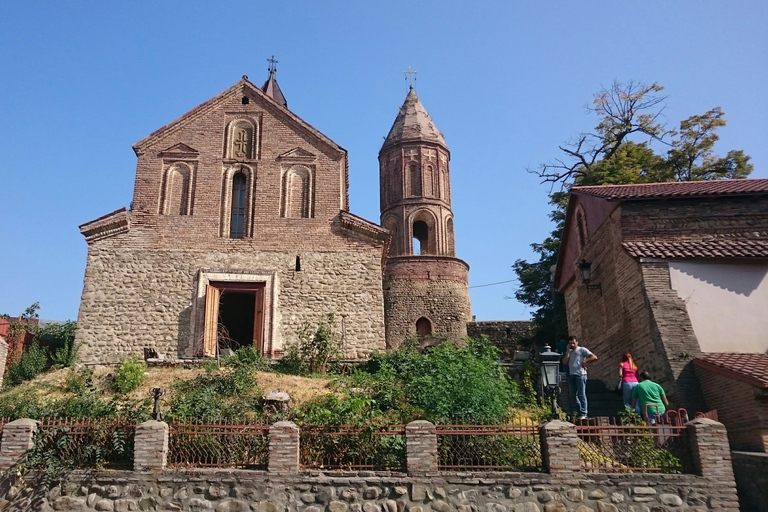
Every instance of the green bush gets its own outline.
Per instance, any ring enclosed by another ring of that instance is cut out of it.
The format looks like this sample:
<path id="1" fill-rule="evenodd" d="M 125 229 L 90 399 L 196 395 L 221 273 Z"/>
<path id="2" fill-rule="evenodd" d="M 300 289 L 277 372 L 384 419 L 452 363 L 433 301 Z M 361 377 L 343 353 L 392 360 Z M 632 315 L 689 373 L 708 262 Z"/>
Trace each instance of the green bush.
<path id="1" fill-rule="evenodd" d="M 487 338 L 478 341 L 468 340 L 466 346 L 457 346 L 447 341 L 420 354 L 413 340 L 403 345 L 399 350 L 386 354 L 375 354 L 365 369 L 372 377 L 368 379 L 358 372 L 351 381 L 366 388 L 382 410 L 395 409 L 408 415 L 402 421 L 414 419 L 413 414 L 432 421 L 450 421 L 458 418 L 481 421 L 499 421 L 506 417 L 510 408 L 521 403 L 521 395 L 516 385 L 510 381 L 504 369 L 495 362 L 500 352 Z"/>
<path id="2" fill-rule="evenodd" d="M 145 376 L 146 364 L 140 359 L 138 355 L 135 355 L 130 358 L 123 360 L 116 370 L 113 383 L 113 389 L 119 393 L 128 393 L 136 389 L 143 383 Z"/>
<path id="3" fill-rule="evenodd" d="M 174 385 L 174 394 L 169 406 L 167 415 L 170 419 L 183 418 L 242 418 L 248 414 L 256 412 L 261 409 L 260 399 L 261 393 L 256 380 L 250 370 L 242 368 L 208 372 L 188 381 L 180 381 Z"/>
<path id="4" fill-rule="evenodd" d="M 68 321 L 60 324 L 56 323 L 49 324 L 37 330 L 36 337 L 46 346 L 50 348 L 52 364 L 62 367 L 71 367 L 77 360 L 80 344 L 75 343 L 76 322 Z"/>
<path id="5" fill-rule="evenodd" d="M 236 350 L 233 355 L 222 360 L 223 365 L 235 369 L 241 368 L 253 371 L 266 371 L 270 369 L 270 364 L 256 348 L 251 346 L 246 346 Z"/>
<path id="6" fill-rule="evenodd" d="M 286 345 L 286 353 L 281 362 L 281 369 L 289 373 L 312 374 L 326 374 L 333 359 L 341 358 L 341 341 L 337 336 L 334 330 L 335 324 L 335 317 L 332 312 L 322 317 L 317 326 L 307 323 L 302 324 L 298 331 L 298 342 Z"/>
<path id="7" fill-rule="evenodd" d="M 46 351 L 40 347 L 38 343 L 34 342 L 29 348 L 24 351 L 20 360 L 16 363 L 10 366 L 8 373 L 8 379 L 11 385 L 17 385 L 24 381 L 32 380 L 38 375 L 44 372 L 49 367 L 48 355 Z"/>

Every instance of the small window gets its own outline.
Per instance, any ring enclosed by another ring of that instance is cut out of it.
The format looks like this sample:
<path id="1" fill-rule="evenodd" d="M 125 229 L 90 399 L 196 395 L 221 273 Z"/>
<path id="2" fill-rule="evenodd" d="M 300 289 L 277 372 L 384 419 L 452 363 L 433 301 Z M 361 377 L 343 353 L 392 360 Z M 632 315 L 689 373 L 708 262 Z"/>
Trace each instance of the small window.
<path id="1" fill-rule="evenodd" d="M 245 105 L 249 104 L 249 98 L 247 96 L 243 96 L 245 97 L 242 97 L 242 104 Z"/>
<path id="2" fill-rule="evenodd" d="M 583 249 L 587 242 L 587 235 L 586 224 L 583 212 L 583 210 L 577 210 L 577 228 L 579 248 L 580 252 Z"/>
<path id="3" fill-rule="evenodd" d="M 301 261 L 299 256 L 296 256 L 295 265 L 295 270 L 296 272 L 300 272 L 302 270 L 301 265 Z"/>
<path id="4" fill-rule="evenodd" d="M 241 171 L 233 176 L 232 189 L 232 199 L 230 223 L 230 238 L 243 238 L 245 234 L 246 193 L 246 177 Z"/>

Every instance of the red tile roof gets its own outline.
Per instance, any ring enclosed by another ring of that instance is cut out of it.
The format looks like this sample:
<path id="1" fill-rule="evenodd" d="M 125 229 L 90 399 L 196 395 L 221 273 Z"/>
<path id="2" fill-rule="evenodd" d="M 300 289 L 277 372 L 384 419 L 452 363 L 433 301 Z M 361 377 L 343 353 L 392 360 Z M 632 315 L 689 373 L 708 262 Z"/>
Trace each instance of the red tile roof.
<path id="1" fill-rule="evenodd" d="M 760 388 L 768 388 L 768 355 L 756 353 L 706 353 L 700 358 L 695 359 L 693 363 L 698 366 L 712 371 L 721 375 L 743 381 Z"/>
<path id="2" fill-rule="evenodd" d="M 726 238 L 716 238 L 718 239 L 689 241 L 643 241 L 625 242 L 621 244 L 629 254 L 634 257 L 665 258 L 731 258 L 768 257 L 768 239 Z"/>
<path id="3" fill-rule="evenodd" d="M 647 199 L 656 198 L 725 195 L 758 194 L 768 193 L 768 179 L 735 179 L 727 180 L 691 181 L 620 185 L 587 186 L 572 187 L 570 192 L 594 196 L 611 200 Z"/>

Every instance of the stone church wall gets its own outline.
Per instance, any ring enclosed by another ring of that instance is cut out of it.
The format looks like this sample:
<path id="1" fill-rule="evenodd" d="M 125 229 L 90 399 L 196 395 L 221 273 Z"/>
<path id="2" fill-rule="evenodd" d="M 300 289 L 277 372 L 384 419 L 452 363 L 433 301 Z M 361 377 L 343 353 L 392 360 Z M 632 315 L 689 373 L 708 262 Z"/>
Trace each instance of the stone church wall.
<path id="1" fill-rule="evenodd" d="M 336 326 L 340 330 L 343 314 L 345 355 L 349 359 L 365 358 L 374 350 L 384 350 L 384 335 L 380 251 L 375 249 L 331 252 L 245 251 L 232 253 L 183 250 L 126 249 L 104 243 L 90 246 L 76 339 L 85 346 L 80 355 L 84 363 L 114 362 L 150 347 L 170 358 L 193 356 L 202 343 L 201 330 L 196 328 L 205 303 L 194 308 L 198 271 L 273 274 L 275 291 L 270 325 L 265 325 L 266 342 L 271 338 L 273 348 L 280 351 L 286 343 L 297 341 L 296 331 L 303 322 L 315 324 L 324 313 L 336 313 Z M 301 258 L 302 271 L 294 271 L 297 253 Z M 193 309 L 197 312 L 197 319 L 192 319 Z"/>

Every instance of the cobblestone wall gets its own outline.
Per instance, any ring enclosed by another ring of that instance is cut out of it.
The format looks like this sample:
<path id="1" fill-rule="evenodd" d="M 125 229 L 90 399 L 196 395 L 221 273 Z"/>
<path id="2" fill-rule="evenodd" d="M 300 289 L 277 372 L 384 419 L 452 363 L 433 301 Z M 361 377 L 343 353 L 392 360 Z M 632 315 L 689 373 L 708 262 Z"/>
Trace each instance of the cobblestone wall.
<path id="1" fill-rule="evenodd" d="M 184 250 L 166 251 L 104 247 L 107 243 L 90 247 L 77 330 L 77 342 L 82 343 L 81 360 L 85 362 L 116 362 L 148 346 L 171 358 L 193 356 L 202 345 L 202 327 L 205 299 L 197 294 L 200 269 L 229 274 L 263 274 L 273 281 L 271 304 L 266 304 L 265 341 L 276 351 L 282 349 L 286 342 L 296 341 L 298 327 L 305 322 L 316 323 L 324 313 L 336 313 L 338 330 L 342 329 L 340 316 L 344 314 L 344 331 L 345 357 L 351 359 L 368 357 L 372 351 L 384 349 L 384 315 L 381 292 L 381 270 L 380 251 L 375 249 L 341 252 L 236 251 L 231 253 Z M 301 256 L 302 272 L 294 271 L 297 254 Z"/>
<path id="2" fill-rule="evenodd" d="M 476 339 L 483 335 L 487 336 L 495 345 L 501 349 L 506 357 L 513 357 L 515 350 L 526 350 L 530 348 L 528 345 L 522 346 L 521 342 L 527 338 L 533 335 L 534 325 L 532 321 L 527 320 L 525 321 L 478 321 L 468 322 L 467 327 L 467 335 L 471 338 Z"/>
<path id="3" fill-rule="evenodd" d="M 315 473 L 275 477 L 264 472 L 237 470 L 191 470 L 148 473 L 105 471 L 94 474 L 79 473 L 71 475 L 61 490 L 56 488 L 41 499 L 33 497 L 33 481 L 4 480 L 0 489 L 0 507 L 16 510 L 135 511 L 163 510 L 167 511 L 266 512 L 403 512 L 613 512 L 702 511 L 726 509 L 718 498 L 719 482 L 690 475 L 575 475 L 571 477 L 555 477 L 545 474 L 519 473 L 444 474 L 426 478 L 356 472 L 327 474 Z"/>

